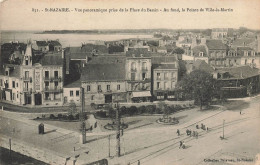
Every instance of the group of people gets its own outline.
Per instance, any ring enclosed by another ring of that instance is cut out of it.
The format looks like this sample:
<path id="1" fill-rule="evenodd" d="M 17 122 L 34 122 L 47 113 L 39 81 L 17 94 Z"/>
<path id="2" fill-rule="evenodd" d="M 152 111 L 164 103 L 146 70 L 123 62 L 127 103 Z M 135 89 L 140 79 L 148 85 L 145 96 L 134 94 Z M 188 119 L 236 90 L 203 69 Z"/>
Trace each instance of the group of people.
<path id="1" fill-rule="evenodd" d="M 197 131 L 193 131 L 188 129 L 186 131 L 187 136 L 192 136 L 198 138 L 198 132 Z"/>
<path id="2" fill-rule="evenodd" d="M 208 130 L 210 129 L 204 125 L 205 124 L 201 123 L 201 127 L 200 128 L 199 125 L 197 123 L 196 128 L 196 129 L 200 129 L 201 128 L 201 129 L 209 131 Z"/>

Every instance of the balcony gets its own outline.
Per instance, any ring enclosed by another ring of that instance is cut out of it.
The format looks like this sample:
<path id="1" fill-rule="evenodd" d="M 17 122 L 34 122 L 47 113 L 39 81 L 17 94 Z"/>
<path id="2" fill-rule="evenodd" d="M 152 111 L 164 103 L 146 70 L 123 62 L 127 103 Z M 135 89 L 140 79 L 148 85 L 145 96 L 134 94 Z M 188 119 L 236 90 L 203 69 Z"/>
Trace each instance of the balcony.
<path id="1" fill-rule="evenodd" d="M 50 81 L 52 79 L 49 77 L 43 77 L 44 81 Z"/>
<path id="2" fill-rule="evenodd" d="M 62 92 L 63 91 L 61 87 L 53 87 L 45 86 L 44 88 L 44 92 Z"/>
<path id="3" fill-rule="evenodd" d="M 32 93 L 32 88 L 24 88 L 23 91 L 24 92 Z"/>
<path id="4" fill-rule="evenodd" d="M 32 77 L 23 77 L 23 81 L 28 81 L 32 82 Z"/>
<path id="5" fill-rule="evenodd" d="M 98 93 L 101 93 L 102 91 L 103 90 L 98 90 Z"/>
<path id="6" fill-rule="evenodd" d="M 107 92 L 111 93 L 113 91 L 111 90 L 107 90 Z"/>
<path id="7" fill-rule="evenodd" d="M 57 77 L 59 76 L 56 76 L 50 79 L 53 81 L 57 81 L 61 82 L 62 81 L 62 77 L 61 76 Z"/>

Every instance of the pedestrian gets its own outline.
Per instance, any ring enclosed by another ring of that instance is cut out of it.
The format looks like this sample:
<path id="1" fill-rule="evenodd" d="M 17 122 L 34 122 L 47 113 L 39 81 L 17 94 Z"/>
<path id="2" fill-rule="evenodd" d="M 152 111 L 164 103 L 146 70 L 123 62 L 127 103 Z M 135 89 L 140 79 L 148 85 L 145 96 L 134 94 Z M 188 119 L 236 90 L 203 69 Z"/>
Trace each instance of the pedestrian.
<path id="1" fill-rule="evenodd" d="M 138 165 L 140 165 L 140 160 L 138 160 Z"/>
<path id="2" fill-rule="evenodd" d="M 202 122 L 201 124 L 201 129 L 203 129 L 203 125 L 204 126 Z"/>
<path id="3" fill-rule="evenodd" d="M 183 142 L 181 140 L 180 143 L 179 150 L 182 146 Z"/>
<path id="4" fill-rule="evenodd" d="M 198 132 L 196 130 L 196 137 L 198 140 Z"/>
<path id="5" fill-rule="evenodd" d="M 180 132 L 178 128 L 177 131 L 178 136 L 180 136 Z"/>
<path id="6" fill-rule="evenodd" d="M 189 130 L 187 128 L 186 133 L 188 137 Z"/>
<path id="7" fill-rule="evenodd" d="M 240 116 L 241 114 L 241 109 L 240 111 Z"/>
<path id="8" fill-rule="evenodd" d="M 95 129 L 97 126 L 97 122 L 95 122 L 94 127 Z"/>
<path id="9" fill-rule="evenodd" d="M 194 130 L 193 132 L 193 137 L 197 136 L 196 135 L 196 132 Z"/>
<path id="10" fill-rule="evenodd" d="M 182 144 L 182 148 L 185 149 L 185 142 L 183 140 Z"/>
<path id="11" fill-rule="evenodd" d="M 199 129 L 199 125 L 197 123 L 196 128 L 197 129 Z"/>
<path id="12" fill-rule="evenodd" d="M 192 135 L 192 130 L 190 130 L 189 132 L 190 138 Z"/>
<path id="13" fill-rule="evenodd" d="M 207 126 L 207 131 L 208 133 L 209 129 Z"/>

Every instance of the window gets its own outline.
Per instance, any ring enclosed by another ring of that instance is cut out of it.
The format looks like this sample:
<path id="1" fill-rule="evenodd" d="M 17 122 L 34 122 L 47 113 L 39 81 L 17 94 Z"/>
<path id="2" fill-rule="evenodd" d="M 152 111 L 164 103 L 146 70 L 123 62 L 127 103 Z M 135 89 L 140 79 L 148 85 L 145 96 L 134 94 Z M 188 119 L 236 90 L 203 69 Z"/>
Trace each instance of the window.
<path id="1" fill-rule="evenodd" d="M 25 78 L 29 78 L 29 71 L 25 71 Z"/>
<path id="2" fill-rule="evenodd" d="M 136 64 L 137 63 L 133 62 L 131 64 L 131 70 L 134 70 L 132 71 L 136 70 Z"/>
<path id="3" fill-rule="evenodd" d="M 47 90 L 49 86 L 49 82 L 45 82 L 45 87 Z"/>
<path id="4" fill-rule="evenodd" d="M 135 73 L 131 73 L 131 80 L 134 81 L 135 79 Z"/>
<path id="5" fill-rule="evenodd" d="M 4 85 L 3 84 L 3 82 L 1 78 L 0 80 L 0 86 Z"/>
<path id="6" fill-rule="evenodd" d="M 142 62 L 142 70 L 147 70 L 147 63 L 146 62 Z"/>
<path id="7" fill-rule="evenodd" d="M 157 79 L 160 79 L 160 73 L 157 73 Z"/>
<path id="8" fill-rule="evenodd" d="M 70 96 L 73 97 L 73 91 L 71 90 L 70 92 Z"/>
<path id="9" fill-rule="evenodd" d="M 50 100 L 49 93 L 45 93 L 45 100 Z"/>
<path id="10" fill-rule="evenodd" d="M 76 91 L 76 96 L 79 96 L 79 90 Z"/>
<path id="11" fill-rule="evenodd" d="M 16 87 L 18 87 L 18 83 L 16 83 Z"/>
<path id="12" fill-rule="evenodd" d="M 146 76 L 146 73 L 142 73 L 142 80 L 145 80 Z"/>
<path id="13" fill-rule="evenodd" d="M 55 81 L 54 84 L 56 90 L 58 87 L 58 82 Z"/>
<path id="14" fill-rule="evenodd" d="M 110 85 L 107 85 L 107 91 L 110 91 Z"/>
<path id="15" fill-rule="evenodd" d="M 54 71 L 54 77 L 57 78 L 58 78 L 58 71 Z"/>
<path id="16" fill-rule="evenodd" d="M 94 95 L 92 95 L 91 98 L 91 100 L 94 100 Z"/>
<path id="17" fill-rule="evenodd" d="M 45 78 L 49 78 L 49 71 L 45 71 Z"/>
<path id="18" fill-rule="evenodd" d="M 90 85 L 87 85 L 87 91 L 90 91 L 91 90 Z"/>
<path id="19" fill-rule="evenodd" d="M 19 95 L 17 90 L 17 98 L 19 98 Z"/>
<path id="20" fill-rule="evenodd" d="M 12 100 L 15 100 L 15 93 L 13 93 L 12 96 Z"/>
<path id="21" fill-rule="evenodd" d="M 12 81 L 12 87 L 15 88 L 15 81 Z"/>
<path id="22" fill-rule="evenodd" d="M 29 63 L 27 59 L 25 62 L 25 65 L 28 65 Z"/>
<path id="23" fill-rule="evenodd" d="M 118 83 L 117 87 L 117 90 L 120 90 L 120 85 Z"/>
<path id="24" fill-rule="evenodd" d="M 252 59 L 252 63 L 254 63 L 254 59 Z"/>
<path id="25" fill-rule="evenodd" d="M 98 91 L 101 91 L 102 90 L 101 85 L 98 85 Z"/>
<path id="26" fill-rule="evenodd" d="M 247 59 L 245 59 L 245 66 L 247 63 Z"/>
<path id="27" fill-rule="evenodd" d="M 161 88 L 160 87 L 160 82 L 157 82 L 157 89 Z"/>
<path id="28" fill-rule="evenodd" d="M 8 76 L 8 71 L 5 71 L 5 75 Z"/>

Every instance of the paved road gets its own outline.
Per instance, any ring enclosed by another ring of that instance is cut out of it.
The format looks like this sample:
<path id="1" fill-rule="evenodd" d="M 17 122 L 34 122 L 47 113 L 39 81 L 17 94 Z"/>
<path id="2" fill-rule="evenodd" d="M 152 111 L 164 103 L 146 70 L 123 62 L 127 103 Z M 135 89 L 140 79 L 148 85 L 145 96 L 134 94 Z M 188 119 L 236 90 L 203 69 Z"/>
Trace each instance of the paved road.
<path id="1" fill-rule="evenodd" d="M 43 135 L 38 135 L 37 131 L 37 122 L 26 119 L 15 113 L 10 113 L 0 112 L 0 137 L 4 139 L 2 144 L 8 144 L 6 140 L 10 137 L 17 141 L 17 149 L 28 146 L 28 150 L 33 149 L 39 150 L 37 155 L 38 159 L 49 159 L 53 154 L 53 162 L 56 160 L 55 164 L 64 164 L 65 158 L 76 154 L 80 154 L 77 164 L 89 162 L 100 159 L 107 158 L 111 164 L 126 164 L 129 162 L 136 165 L 138 160 L 143 164 L 203 164 L 205 159 L 213 156 L 224 159 L 223 153 L 231 153 L 244 156 L 250 158 L 254 157 L 259 152 L 259 119 L 260 115 L 259 104 L 259 97 L 250 99 L 245 100 L 251 105 L 242 111 L 244 115 L 240 115 L 238 111 L 225 111 L 221 110 L 209 112 L 200 115 L 183 124 L 171 126 L 165 126 L 154 128 L 147 128 L 143 127 L 126 131 L 121 139 L 121 153 L 126 155 L 119 158 L 114 157 L 108 158 L 109 147 L 108 149 L 109 142 L 107 138 L 102 138 L 99 140 L 90 140 L 97 137 L 103 137 L 97 135 L 107 135 L 107 133 L 94 133 L 88 135 L 88 143 L 84 145 L 79 144 L 79 134 L 75 132 L 47 125 L 47 134 Z M 200 122 L 205 124 L 212 129 L 208 132 L 200 130 L 200 135 L 198 139 L 188 137 L 183 133 L 187 128 L 191 129 L 195 129 L 194 123 Z M 116 142 L 114 137 L 111 137 L 110 146 L 111 155 L 115 155 Z M 225 119 L 225 132 L 226 140 L 220 140 L 219 136 L 222 136 L 222 127 L 223 119 Z M 181 151 L 178 147 L 180 140 L 184 140 L 188 148 Z M 182 135 L 178 138 L 175 131 L 181 128 Z M 75 146 L 77 151 L 72 151 Z"/>

